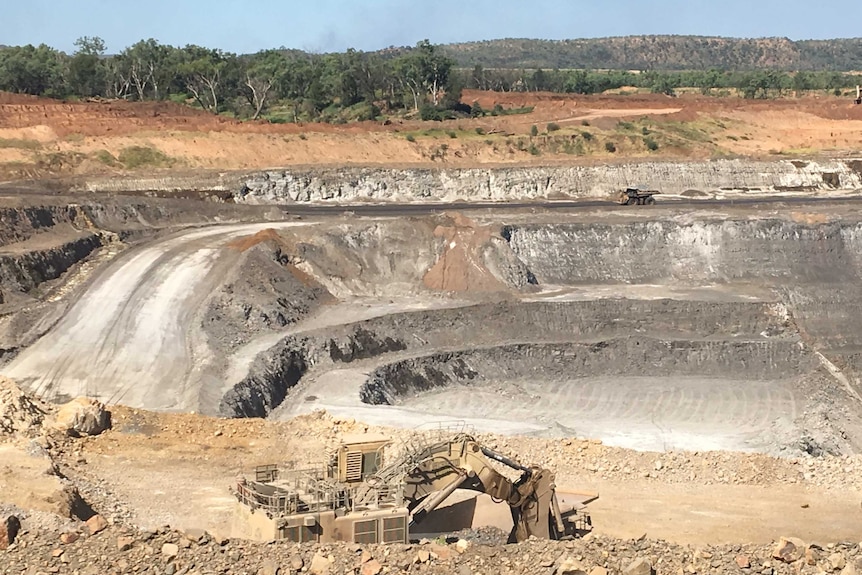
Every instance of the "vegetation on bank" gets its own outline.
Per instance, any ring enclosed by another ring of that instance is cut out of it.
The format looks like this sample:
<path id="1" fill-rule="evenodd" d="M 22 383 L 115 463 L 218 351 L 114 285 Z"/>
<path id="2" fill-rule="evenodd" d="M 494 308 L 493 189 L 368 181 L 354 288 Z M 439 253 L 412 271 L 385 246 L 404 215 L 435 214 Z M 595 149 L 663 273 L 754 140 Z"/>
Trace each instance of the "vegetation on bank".
<path id="1" fill-rule="evenodd" d="M 190 104 L 211 112 L 242 118 L 264 118 L 272 122 L 318 121 L 336 123 L 380 119 L 391 116 L 409 116 L 429 120 L 529 112 L 530 108 L 506 110 L 499 106 L 491 110 L 461 103 L 462 88 L 502 91 L 546 91 L 562 93 L 593 94 L 611 90 L 640 89 L 672 95 L 682 88 L 693 88 L 708 96 L 737 94 L 746 98 L 767 98 L 822 89 L 841 95 L 861 81 L 858 75 L 831 71 L 806 71 L 746 70 L 734 67 L 660 72 L 654 67 L 639 71 L 623 70 L 491 68 L 478 64 L 470 68 L 458 68 L 453 46 L 435 46 L 424 40 L 412 48 L 369 53 L 352 50 L 343 53 L 315 54 L 286 50 L 267 50 L 251 55 L 238 55 L 199 46 L 172 47 L 153 40 L 142 40 L 115 55 L 107 55 L 103 40 L 85 37 L 76 42 L 76 50 L 71 56 L 44 45 L 0 48 L 0 90 L 60 98 L 115 98 L 140 101 L 170 100 Z M 726 55 L 709 61 L 728 64 L 749 61 L 739 56 L 734 59 Z M 657 65 L 679 62 L 670 51 Z M 476 56 L 474 48 L 471 58 L 497 63 L 491 56 Z M 606 62 L 615 63 L 613 50 L 606 54 Z M 598 56 L 585 62 L 599 64 Z M 559 50 L 570 44 L 556 43 Z"/>

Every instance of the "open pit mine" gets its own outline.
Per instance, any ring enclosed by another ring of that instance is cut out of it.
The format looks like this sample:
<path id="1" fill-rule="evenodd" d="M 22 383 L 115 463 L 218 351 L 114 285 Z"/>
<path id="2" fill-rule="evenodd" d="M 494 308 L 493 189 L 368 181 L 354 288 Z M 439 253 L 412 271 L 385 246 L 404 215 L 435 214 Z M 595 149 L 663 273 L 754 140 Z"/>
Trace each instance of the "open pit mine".
<path id="1" fill-rule="evenodd" d="M 317 410 L 397 427 L 442 420 L 464 420 L 479 430 L 545 436 L 582 436 L 637 449 L 724 449 L 786 454 L 798 451 L 853 453 L 860 447 L 859 327 L 862 224 L 853 204 L 805 203 L 861 187 L 858 161 L 750 163 L 724 161 L 712 163 L 565 168 L 435 171 L 344 170 L 236 175 L 229 203 L 198 203 L 189 211 L 179 201 L 131 196 L 143 187 L 169 189 L 171 182 L 115 181 L 108 201 L 84 196 L 77 203 L 4 208 L 5 247 L 0 264 L 4 302 L 3 373 L 42 398 L 58 402 L 82 395 L 140 408 L 237 417 L 287 418 Z M 637 177 L 662 190 L 658 206 L 621 206 L 599 201 Z M 505 200 L 592 198 L 586 205 L 553 210 L 550 204 L 508 210 Z M 332 201 L 377 201 L 377 210 L 359 214 Z M 440 204 L 452 200 L 499 201 L 492 209 Z M 422 199 L 439 203 L 404 207 L 393 200 Z M 329 206 L 299 217 L 310 206 Z"/>
<path id="2" fill-rule="evenodd" d="M 61 404 L 83 395 L 116 407 L 129 436 L 158 434 L 159 425 L 144 422 L 150 412 L 289 426 L 326 415 L 336 428 L 407 429 L 457 423 L 486 454 L 517 452 L 520 461 L 544 464 L 544 455 L 519 449 L 530 441 L 583 441 L 656 454 L 738 452 L 796 461 L 833 457 L 851 471 L 862 446 L 862 219 L 862 160 L 753 162 L 723 160 L 693 164 L 623 164 L 591 168 L 505 168 L 485 170 L 287 170 L 208 176 L 78 181 L 63 194 L 5 186 L 0 213 L 0 373 L 45 402 Z M 199 512 L 165 516 L 137 507 L 142 523 L 225 524 L 233 503 L 227 488 L 238 472 L 275 458 L 252 440 L 204 495 L 189 495 L 185 502 Z M 637 184 L 659 192 L 653 205 L 618 205 L 617 193 Z M 262 479 L 255 490 L 241 482 L 239 502 L 281 505 Z M 585 472 L 557 454 L 557 478 L 574 484 Z M 124 484 L 126 499 L 170 496 Z M 850 533 L 862 523 L 856 515 L 833 527 Z M 404 510 L 392 541 L 408 541 Z M 305 454 L 300 464 L 324 464 L 323 454 Z M 640 477 L 653 478 L 665 465 L 659 460 Z M 335 475 L 359 479 L 344 464 Z M 182 482 L 179 471 L 156 482 Z M 289 527 L 271 524 L 269 534 Z"/>

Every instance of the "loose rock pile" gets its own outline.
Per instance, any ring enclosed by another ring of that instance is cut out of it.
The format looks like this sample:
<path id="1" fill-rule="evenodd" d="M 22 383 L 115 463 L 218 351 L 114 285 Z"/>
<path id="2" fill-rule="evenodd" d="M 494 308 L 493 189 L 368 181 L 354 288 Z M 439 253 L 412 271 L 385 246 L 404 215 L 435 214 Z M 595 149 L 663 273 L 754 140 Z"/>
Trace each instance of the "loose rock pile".
<path id="1" fill-rule="evenodd" d="M 782 538 L 776 546 L 723 546 L 694 548 L 646 539 L 625 541 L 599 537 L 564 542 L 532 539 L 517 545 L 499 546 L 483 545 L 464 538 L 452 542 L 429 541 L 408 545 L 300 544 L 282 542 L 265 544 L 233 540 L 199 530 L 177 531 L 166 528 L 151 532 L 106 525 L 102 519 L 97 529 L 88 526 L 68 532 L 31 532 L 24 528 L 15 542 L 0 554 L 0 574 L 75 573 L 79 574 L 148 573 L 155 575 L 232 574 L 267 575 L 305 573 L 313 575 L 407 573 L 474 575 L 485 574 L 610 575 L 700 574 L 779 575 L 821 574 L 856 575 L 862 567 L 862 543 L 846 543 L 824 546 L 808 544 L 792 538 Z"/>
<path id="2" fill-rule="evenodd" d="M 862 455 L 778 458 L 756 453 L 706 452 L 638 452 L 607 446 L 596 440 L 566 438 L 557 440 L 481 435 L 482 441 L 493 448 L 526 462 L 534 462 L 537 453 L 542 455 L 540 463 L 555 470 L 558 477 L 569 477 L 584 481 L 595 479 L 635 479 L 660 481 L 664 483 L 735 484 L 755 485 L 781 483 L 789 484 L 804 483 L 830 488 L 850 488 L 862 490 Z"/>
<path id="3" fill-rule="evenodd" d="M 40 432 L 42 423 L 49 412 L 49 408 L 44 404 L 36 399 L 24 393 L 13 381 L 0 376 L 0 440 L 5 436 L 31 437 L 36 435 Z"/>

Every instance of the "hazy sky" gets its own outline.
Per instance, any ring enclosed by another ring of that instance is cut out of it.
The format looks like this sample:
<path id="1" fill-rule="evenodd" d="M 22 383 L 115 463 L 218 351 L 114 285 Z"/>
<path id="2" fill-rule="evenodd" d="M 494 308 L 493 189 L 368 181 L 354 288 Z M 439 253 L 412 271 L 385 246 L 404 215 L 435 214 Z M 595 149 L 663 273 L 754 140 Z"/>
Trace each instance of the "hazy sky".
<path id="1" fill-rule="evenodd" d="M 109 52 L 114 53 L 139 40 L 152 37 L 165 44 L 182 45 L 193 43 L 243 53 L 282 46 L 320 52 L 340 51 L 350 47 L 365 50 L 414 44 L 425 37 L 436 43 L 515 37 L 556 39 L 646 34 L 687 34 L 743 37 L 784 36 L 793 39 L 862 37 L 862 2 L 855 0 L 391 0 L 0 0 L 0 44 L 13 45 L 45 43 L 65 51 L 73 51 L 73 41 L 80 36 L 99 36 L 106 40 Z"/>

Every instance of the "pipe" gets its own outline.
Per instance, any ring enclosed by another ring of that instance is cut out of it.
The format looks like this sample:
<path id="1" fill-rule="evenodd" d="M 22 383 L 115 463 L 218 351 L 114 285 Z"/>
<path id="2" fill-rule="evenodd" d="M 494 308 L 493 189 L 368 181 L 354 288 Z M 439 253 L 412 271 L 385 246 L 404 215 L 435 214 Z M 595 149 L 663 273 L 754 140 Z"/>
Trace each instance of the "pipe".
<path id="1" fill-rule="evenodd" d="M 552 495 L 551 502 L 552 511 L 555 521 L 557 529 L 558 535 L 561 537 L 567 534 L 565 532 L 565 527 L 562 516 L 558 499 L 555 491 Z"/>
<path id="2" fill-rule="evenodd" d="M 482 446 L 481 450 L 484 455 L 501 463 L 513 469 L 525 472 L 529 472 L 530 468 L 522 466 L 522 465 L 515 461 L 486 447 Z"/>
<path id="3" fill-rule="evenodd" d="M 434 510 L 459 487 L 464 483 L 469 474 L 463 469 L 457 469 L 458 476 L 452 482 L 435 494 L 424 501 L 411 515 L 411 524 L 420 522 L 426 514 Z"/>

